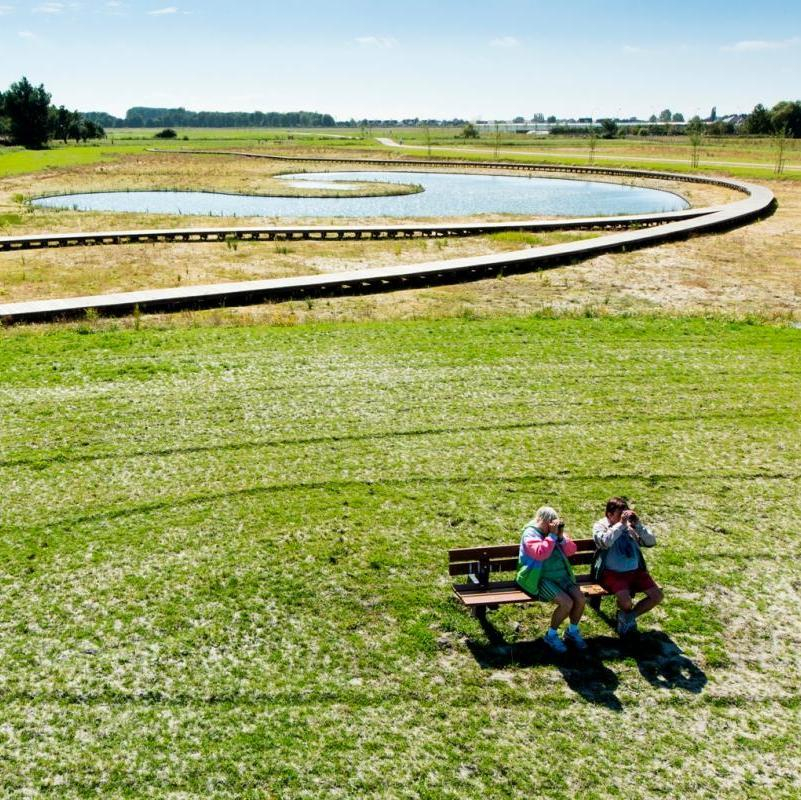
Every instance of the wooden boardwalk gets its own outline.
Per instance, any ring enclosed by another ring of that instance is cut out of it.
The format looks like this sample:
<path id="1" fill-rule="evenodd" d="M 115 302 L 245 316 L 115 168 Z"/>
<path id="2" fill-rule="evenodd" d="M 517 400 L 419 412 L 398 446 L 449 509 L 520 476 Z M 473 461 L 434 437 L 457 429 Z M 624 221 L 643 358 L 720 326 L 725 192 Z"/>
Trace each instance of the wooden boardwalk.
<path id="1" fill-rule="evenodd" d="M 500 223 L 405 225 L 203 228 L 4 237 L 0 241 L 2 250 L 150 241 L 220 241 L 232 236 L 242 240 L 279 239 L 405 238 L 411 236 L 463 236 L 507 230 L 619 229 L 613 233 L 592 239 L 492 255 L 298 277 L 117 293 L 82 297 L 0 304 L 0 319 L 5 323 L 48 321 L 80 317 L 92 308 L 102 315 L 124 315 L 135 311 L 158 312 L 251 304 L 301 298 L 374 293 L 414 287 L 476 280 L 497 275 L 540 270 L 605 253 L 647 246 L 699 234 L 724 230 L 753 220 L 769 212 L 775 200 L 771 191 L 764 187 L 737 181 L 632 170 L 538 167 L 513 164 L 529 171 L 562 171 L 682 180 L 725 186 L 745 194 L 744 199 L 726 205 L 654 215 Z M 357 161 L 397 166 L 424 164 L 430 168 L 433 162 Z M 347 159 L 301 159 L 307 161 L 355 162 Z M 445 162 L 448 167 L 468 165 Z M 634 224 L 636 229 L 619 231 Z M 494 167 L 511 168 L 506 163 Z"/>
<path id="2" fill-rule="evenodd" d="M 240 226 L 58 233 L 48 233 L 0 237 L 0 251 L 37 250 L 65 247 L 176 242 L 190 243 L 240 241 L 405 239 L 411 238 L 463 237 L 510 231 L 545 232 L 559 230 L 605 230 L 626 229 L 633 225 L 646 226 L 657 225 L 678 219 L 693 218 L 710 212 L 714 209 L 689 209 L 681 211 L 623 216 L 575 218 L 559 220 L 527 220 L 510 222 L 448 223 L 381 225 L 265 226 Z"/>

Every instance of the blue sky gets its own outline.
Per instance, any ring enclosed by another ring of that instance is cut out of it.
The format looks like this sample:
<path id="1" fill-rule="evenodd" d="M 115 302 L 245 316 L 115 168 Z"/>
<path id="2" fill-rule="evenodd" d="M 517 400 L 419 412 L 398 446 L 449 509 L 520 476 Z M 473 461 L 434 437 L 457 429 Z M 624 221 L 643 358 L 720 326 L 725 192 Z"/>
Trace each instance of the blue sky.
<path id="1" fill-rule="evenodd" d="M 307 0 L 275 2 L 209 2 L 205 0 L 99 0 L 31 2 L 0 0 L 0 90 L 23 75 L 51 91 L 54 103 L 84 110 L 104 110 L 121 116 L 132 105 L 181 106 L 195 110 L 314 110 L 345 118 L 451 117 L 500 119 L 543 113 L 561 116 L 648 116 L 666 107 L 686 115 L 706 115 L 714 104 L 720 114 L 801 97 L 801 3 L 683 0 L 667 3 L 576 0 L 498 0 L 494 2 L 398 0 L 392 3 Z"/>

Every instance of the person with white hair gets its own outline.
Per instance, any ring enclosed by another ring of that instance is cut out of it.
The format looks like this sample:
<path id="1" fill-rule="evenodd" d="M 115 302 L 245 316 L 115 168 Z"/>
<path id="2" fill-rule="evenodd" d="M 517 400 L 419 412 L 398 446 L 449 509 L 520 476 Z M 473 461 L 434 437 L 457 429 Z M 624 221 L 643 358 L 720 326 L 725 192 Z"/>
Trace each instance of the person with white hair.
<path id="1" fill-rule="evenodd" d="M 587 650 L 587 645 L 578 627 L 585 607 L 585 598 L 577 584 L 568 558 L 576 552 L 577 547 L 571 538 L 564 533 L 564 524 L 555 510 L 547 505 L 538 509 L 534 518 L 524 528 L 520 545 L 516 582 L 524 591 L 535 599 L 555 603 L 556 607 L 552 615 L 550 626 L 543 639 L 547 646 L 557 653 L 566 653 L 568 643 L 579 650 Z M 559 636 L 558 628 L 569 617 L 570 622 L 562 640 Z"/>

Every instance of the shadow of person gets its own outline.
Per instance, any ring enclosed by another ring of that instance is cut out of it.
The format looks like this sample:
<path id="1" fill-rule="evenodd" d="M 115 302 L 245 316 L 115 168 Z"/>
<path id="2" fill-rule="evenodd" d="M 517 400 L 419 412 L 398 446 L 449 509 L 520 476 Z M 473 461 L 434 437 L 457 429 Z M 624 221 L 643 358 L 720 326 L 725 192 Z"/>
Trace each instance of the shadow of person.
<path id="1" fill-rule="evenodd" d="M 599 650 L 599 655 L 606 659 L 619 659 L 632 658 L 636 663 L 640 673 L 654 688 L 669 689 L 679 689 L 697 694 L 702 691 L 708 680 L 703 670 L 687 657 L 673 640 L 662 631 L 651 630 L 622 639 L 608 636 L 596 637 L 594 644 Z"/>
<path id="2" fill-rule="evenodd" d="M 482 669 L 504 669 L 512 666 L 527 667 L 551 665 L 557 667 L 569 688 L 588 702 L 606 707 L 611 710 L 621 711 L 623 706 L 615 694 L 619 681 L 617 675 L 605 665 L 599 656 L 599 649 L 592 638 L 588 638 L 588 650 L 582 653 L 570 649 L 564 656 L 555 653 L 540 639 L 509 644 L 489 620 L 480 620 L 488 641 L 488 645 L 469 640 L 466 645 Z"/>
<path id="3" fill-rule="evenodd" d="M 670 637 L 662 631 L 653 630 L 645 632 L 623 643 L 627 653 L 635 659 L 640 672 L 655 688 L 672 689 L 679 689 L 697 694 L 702 691 L 708 680 L 704 671 L 688 658 Z"/>
<path id="4" fill-rule="evenodd" d="M 613 711 L 622 711 L 623 705 L 615 693 L 619 685 L 619 679 L 616 673 L 606 666 L 596 652 L 595 642 L 589 637 L 587 652 L 564 661 L 557 666 L 568 686 L 581 697 L 591 703 L 604 706 Z"/>

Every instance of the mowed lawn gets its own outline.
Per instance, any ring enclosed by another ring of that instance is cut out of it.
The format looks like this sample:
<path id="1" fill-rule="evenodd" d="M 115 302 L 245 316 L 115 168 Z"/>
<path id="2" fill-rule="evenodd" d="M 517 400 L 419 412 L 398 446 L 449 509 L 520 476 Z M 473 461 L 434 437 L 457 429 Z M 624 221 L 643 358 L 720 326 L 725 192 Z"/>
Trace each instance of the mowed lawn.
<path id="1" fill-rule="evenodd" d="M 95 330 L 91 322 L 65 330 L 0 330 L 0 782 L 3 797 L 248 798 L 797 798 L 801 792 L 801 572 L 798 559 L 801 522 L 801 330 L 700 320 L 519 318 L 273 327 Z M 648 563 L 666 591 L 666 603 L 645 621 L 641 642 L 624 646 L 597 613 L 586 615 L 589 657 L 551 658 L 540 643 L 549 609 L 538 603 L 493 612 L 487 631 L 452 600 L 446 553 L 450 547 L 513 542 L 538 505 L 550 503 L 564 514 L 571 534 L 585 537 L 608 495 L 628 494 L 659 537 Z"/>

